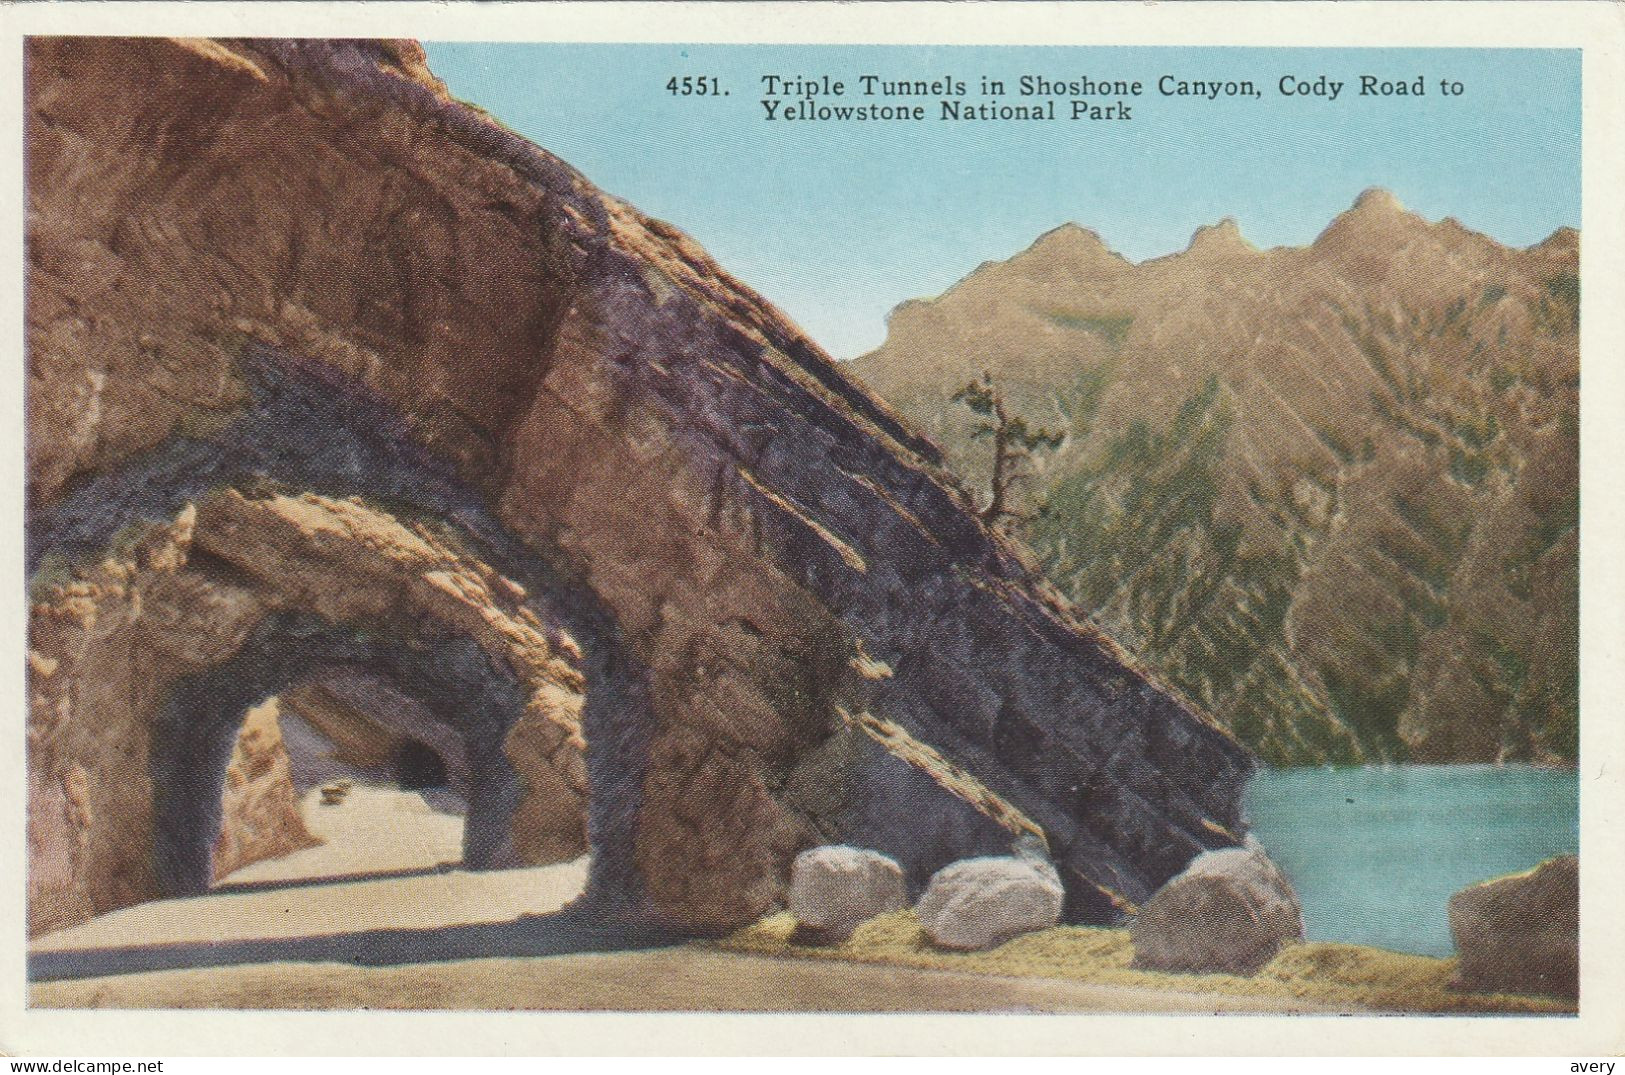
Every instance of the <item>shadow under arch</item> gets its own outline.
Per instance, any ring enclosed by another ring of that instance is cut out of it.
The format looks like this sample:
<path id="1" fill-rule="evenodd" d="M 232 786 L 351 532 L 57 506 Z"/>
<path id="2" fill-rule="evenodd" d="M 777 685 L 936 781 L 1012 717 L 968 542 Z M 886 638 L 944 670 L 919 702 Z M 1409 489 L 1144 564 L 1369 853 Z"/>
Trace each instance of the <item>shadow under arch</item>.
<path id="1" fill-rule="evenodd" d="M 465 868 L 486 869 L 512 863 L 511 824 L 524 787 L 503 748 L 508 733 L 525 709 L 526 693 L 514 674 L 465 635 L 450 634 L 428 640 L 389 638 L 302 612 L 281 612 L 266 618 L 233 657 L 176 685 L 153 725 L 150 764 L 154 790 L 154 861 L 160 894 L 165 897 L 196 895 L 207 891 L 213 883 L 213 849 L 222 825 L 221 802 L 227 768 L 239 728 L 248 708 L 334 670 L 380 677 L 458 733 L 464 745 L 469 771 L 463 861 Z M 444 761 L 433 758 L 444 781 Z"/>
<path id="2" fill-rule="evenodd" d="M 406 739 L 393 751 L 390 766 L 391 773 L 397 784 L 404 790 L 428 790 L 446 788 L 450 781 L 447 764 L 431 746 L 417 739 Z"/>
<path id="3" fill-rule="evenodd" d="M 65 949 L 29 953 L 26 960 L 30 982 L 45 982 L 162 971 L 272 963 L 337 963 L 360 967 L 384 967 L 476 959 L 529 958 L 585 953 L 619 952 L 670 946 L 690 939 L 686 932 L 603 913 L 599 904 L 581 901 L 552 914 L 520 917 L 510 921 L 424 928 L 378 929 L 288 938 L 169 943 L 116 947 Z"/>

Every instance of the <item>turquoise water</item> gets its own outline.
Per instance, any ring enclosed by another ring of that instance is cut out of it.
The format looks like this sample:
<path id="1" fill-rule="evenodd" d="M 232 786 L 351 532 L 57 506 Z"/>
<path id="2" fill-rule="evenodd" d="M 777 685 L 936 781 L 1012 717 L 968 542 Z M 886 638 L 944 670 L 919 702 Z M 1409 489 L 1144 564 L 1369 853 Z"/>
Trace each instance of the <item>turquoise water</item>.
<path id="1" fill-rule="evenodd" d="M 1248 786 L 1247 804 L 1255 835 L 1291 879 L 1302 901 L 1307 939 L 1365 944 L 1403 952 L 1444 956 L 1454 952 L 1445 907 L 1451 894 L 1470 883 L 1526 869 L 1551 856 L 1578 851 L 1577 773 L 1573 770 L 1467 765 L 1264 770 Z"/>

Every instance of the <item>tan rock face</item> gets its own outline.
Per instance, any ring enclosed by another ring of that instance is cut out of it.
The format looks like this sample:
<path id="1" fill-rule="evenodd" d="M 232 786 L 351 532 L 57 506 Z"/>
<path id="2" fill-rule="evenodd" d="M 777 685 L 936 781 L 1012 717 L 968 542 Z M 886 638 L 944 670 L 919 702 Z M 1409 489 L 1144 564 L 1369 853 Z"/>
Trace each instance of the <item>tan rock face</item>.
<path id="1" fill-rule="evenodd" d="M 78 877 L 79 915 L 149 896 L 157 881 L 143 851 L 156 831 L 163 869 L 191 868 L 164 840 L 205 787 L 172 788 L 175 742 L 239 717 L 263 689 L 302 691 L 331 673 L 316 656 L 339 651 L 434 711 L 462 710 L 470 773 L 513 770 L 520 794 L 471 774 L 472 811 L 513 819 L 470 837 L 493 859 L 562 855 L 592 831 L 595 892 L 663 922 L 719 930 L 753 919 L 780 902 L 795 852 L 831 840 L 861 843 L 951 803 L 1001 803 L 1045 832 L 1080 919 L 1145 896 L 1200 849 L 1234 841 L 1248 756 L 1236 743 L 1143 676 L 1109 640 L 1077 622 L 943 481 L 935 447 L 848 380 L 809 340 L 684 236 L 599 192 L 565 165 L 446 96 L 411 43 L 34 39 L 28 62 L 30 539 L 40 604 L 31 641 L 39 655 L 31 764 L 43 878 Z M 893 723 L 930 751 L 834 751 L 845 787 L 874 787 L 857 770 L 932 757 L 975 780 L 918 779 L 893 802 L 845 803 L 833 814 L 785 792 L 798 765 L 843 729 L 838 708 Z M 97 565 L 120 533 L 180 525 L 197 530 L 109 573 Z M 119 789 L 80 822 L 62 782 L 75 765 Z M 975 851 L 950 832 L 912 872 Z"/>
<path id="2" fill-rule="evenodd" d="M 152 530 L 118 558 L 111 556 L 70 580 L 35 579 L 30 622 L 31 661 L 28 754 L 30 789 L 29 921 L 31 933 L 62 927 L 94 914 L 152 897 L 158 891 L 152 861 L 153 794 L 149 774 L 149 723 L 166 690 L 182 675 L 230 655 L 266 611 L 246 589 L 204 581 L 182 570 L 193 533 L 196 512 L 186 512 L 172 525 Z"/>
<path id="3" fill-rule="evenodd" d="M 303 822 L 278 721 L 279 711 L 275 698 L 248 711 L 238 735 L 226 773 L 222 804 L 223 824 L 215 846 L 212 866 L 217 879 L 258 861 L 278 857 L 318 843 Z"/>
<path id="4" fill-rule="evenodd" d="M 111 557 L 68 582 L 37 577 L 32 617 L 30 771 L 38 787 L 31 801 L 31 928 L 45 931 L 158 893 L 151 866 L 154 793 L 148 775 L 159 713 L 172 686 L 230 659 L 269 614 L 296 608 L 356 626 L 408 625 L 421 635 L 465 634 L 525 685 L 527 698 L 506 734 L 508 760 L 526 783 L 510 857 L 528 864 L 563 860 L 585 851 L 586 780 L 579 720 L 582 681 L 574 642 L 512 602 L 513 586 L 485 566 L 361 503 L 310 496 L 251 500 L 229 489 L 139 538 L 121 559 Z M 224 772 L 219 836 L 214 845 L 213 877 L 307 845 L 273 709 L 249 709 Z M 287 684 L 305 712 L 341 713 L 354 737 L 395 746 L 404 736 L 385 731 L 405 699 L 337 696 L 320 675 Z M 417 735 L 432 741 L 436 730 L 456 741 L 456 732 L 442 723 Z M 89 780 L 86 773 L 118 774 L 118 779 Z"/>

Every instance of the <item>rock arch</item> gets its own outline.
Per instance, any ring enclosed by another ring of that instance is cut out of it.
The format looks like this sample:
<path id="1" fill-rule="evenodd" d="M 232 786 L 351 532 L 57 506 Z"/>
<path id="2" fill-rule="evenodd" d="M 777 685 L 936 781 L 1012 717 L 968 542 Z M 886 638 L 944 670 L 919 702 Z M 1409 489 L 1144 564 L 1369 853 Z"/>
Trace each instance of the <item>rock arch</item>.
<path id="1" fill-rule="evenodd" d="M 151 824 L 150 803 L 110 804 L 98 788 L 146 753 L 114 750 L 187 672 L 227 662 L 266 614 L 289 610 L 407 630 L 425 609 L 513 667 L 532 699 L 506 750 L 528 785 L 590 795 L 591 895 L 647 919 L 700 931 L 732 928 L 776 906 L 795 851 L 830 838 L 900 848 L 914 873 L 1031 830 L 1046 836 L 1067 887 L 1071 919 L 1106 920 L 1144 898 L 1200 850 L 1238 842 L 1248 753 L 1073 614 L 1000 536 L 987 532 L 940 468 L 937 448 L 854 384 L 796 328 L 677 231 L 602 193 L 563 163 L 446 96 L 411 43 L 31 38 L 27 67 L 29 558 L 36 598 L 31 630 L 30 841 L 36 929 L 151 895 L 152 867 L 109 850 Z M 393 604 L 335 609 L 380 548 L 353 535 L 359 515 L 384 516 L 450 566 L 412 562 Z M 520 805 L 515 837 L 546 830 L 561 818 Z M 152 674 L 96 676 L 127 658 L 139 639 Z"/>
<path id="2" fill-rule="evenodd" d="M 516 847 L 513 817 L 527 790 L 503 749 L 510 732 L 523 717 L 527 699 L 517 678 L 490 660 L 466 635 L 408 642 L 372 638 L 303 613 L 278 613 L 264 619 L 230 659 L 176 683 L 152 724 L 150 753 L 154 802 L 154 855 L 159 893 L 168 897 L 205 892 L 216 875 L 211 855 L 220 831 L 219 805 L 226 768 L 244 714 L 254 705 L 329 671 L 362 668 L 391 682 L 437 718 L 436 724 L 456 731 L 466 756 L 468 809 L 462 863 L 480 870 L 537 858 L 529 847 Z M 445 784 L 445 764 L 423 740 L 403 739 L 430 757 Z M 579 821 L 575 828 L 575 851 L 586 849 Z"/>
<path id="3" fill-rule="evenodd" d="M 433 740 L 459 761 L 468 802 L 464 862 L 473 868 L 555 861 L 586 849 L 586 772 L 581 729 L 584 681 L 580 648 L 515 581 L 363 500 L 263 492 L 253 497 L 227 486 L 183 508 L 169 524 L 154 524 L 90 568 L 55 565 L 36 575 L 32 639 L 36 696 L 31 778 L 54 773 L 60 789 L 74 759 L 90 754 L 111 771 L 143 766 L 136 780 L 79 781 L 77 827 L 36 828 L 38 852 L 68 866 L 53 892 L 36 892 L 39 923 L 60 920 L 62 902 L 71 900 L 77 916 L 154 896 L 204 891 L 215 877 L 212 853 L 220 834 L 222 785 L 245 712 L 270 697 L 286 695 L 294 706 L 336 708 Z M 117 816 L 125 833 L 117 842 L 83 839 Z"/>

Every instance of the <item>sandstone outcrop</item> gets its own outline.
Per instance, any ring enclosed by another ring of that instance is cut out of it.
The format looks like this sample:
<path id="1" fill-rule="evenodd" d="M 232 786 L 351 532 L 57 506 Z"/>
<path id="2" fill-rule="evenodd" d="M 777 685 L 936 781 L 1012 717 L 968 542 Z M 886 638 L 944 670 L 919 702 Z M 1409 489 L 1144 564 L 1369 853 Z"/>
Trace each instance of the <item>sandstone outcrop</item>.
<path id="1" fill-rule="evenodd" d="M 1291 883 L 1250 836 L 1243 847 L 1205 852 L 1151 898 L 1134 917 L 1131 929 L 1135 967 L 1186 973 L 1254 974 L 1273 958 L 1283 944 L 1304 939 L 1301 906 Z"/>
<path id="2" fill-rule="evenodd" d="M 1056 926 L 1060 919 L 1065 895 L 1059 878 L 1050 864 L 1024 856 L 991 856 L 961 860 L 935 873 L 915 909 L 930 941 L 941 947 L 962 950 L 982 950 L 995 947 L 1024 934 Z"/>
<path id="3" fill-rule="evenodd" d="M 280 728 L 277 702 L 273 700 L 249 710 L 238 732 L 225 776 L 221 807 L 222 823 L 212 854 L 212 870 L 216 880 L 260 860 L 279 857 L 318 843 L 305 826 Z"/>
<path id="4" fill-rule="evenodd" d="M 241 714 L 270 695 L 329 706 L 335 681 L 366 682 L 349 700 L 405 695 L 462 743 L 470 803 L 465 859 L 475 866 L 554 857 L 591 839 L 592 897 L 647 919 L 700 931 L 733 928 L 781 904 L 795 853 L 822 842 L 879 843 L 847 833 L 949 814 L 930 854 L 962 858 L 1014 824 L 1046 837 L 1077 919 L 1103 920 L 1146 897 L 1197 853 L 1238 842 L 1249 752 L 1154 681 L 1030 574 L 946 480 L 934 445 L 848 379 L 811 341 L 679 232 L 598 191 L 569 167 L 444 93 L 411 43 L 32 38 L 27 47 L 28 556 L 34 596 L 30 635 L 31 917 L 36 929 L 207 881 L 220 788 Z M 813 775 L 834 769 L 842 794 L 820 801 Z M 841 713 L 866 714 L 898 736 L 855 729 Z M 867 786 L 890 789 L 883 818 L 864 801 Z"/>
<path id="5" fill-rule="evenodd" d="M 902 867 L 894 860 L 875 851 L 842 845 L 825 845 L 802 852 L 793 862 L 788 895 L 788 908 L 808 935 L 822 941 L 845 941 L 859 924 L 878 915 L 903 909 L 908 900 Z"/>
<path id="6" fill-rule="evenodd" d="M 52 569 L 35 574 L 31 623 L 31 773 L 60 771 L 65 757 L 119 778 L 73 783 L 90 835 L 41 827 L 39 853 L 65 871 L 56 885 L 35 889 L 30 919 L 41 929 L 153 895 L 196 893 L 226 871 L 299 847 L 287 756 L 274 716 L 243 722 L 256 705 L 281 692 L 336 733 L 335 710 L 374 728 L 396 726 L 420 712 L 415 737 L 439 744 L 467 785 L 478 783 L 465 851 L 471 866 L 559 861 L 585 851 L 585 772 L 579 722 L 581 683 L 574 644 L 529 610 L 493 597 L 508 585 L 485 566 L 381 512 L 311 494 L 255 500 L 225 489 L 141 532 L 89 570 Z M 381 674 L 412 692 L 414 711 L 397 690 L 365 689 Z M 64 920 L 56 909 L 64 902 L 82 910 Z M 363 768 L 382 759 L 351 756 Z"/>
<path id="7" fill-rule="evenodd" d="M 1549 994 L 1574 998 L 1578 996 L 1579 863 L 1576 855 L 1553 858 L 1524 873 L 1486 881 L 1455 893 L 1448 902 L 1449 922 L 1459 957 L 1457 989 L 1480 992 Z"/>

